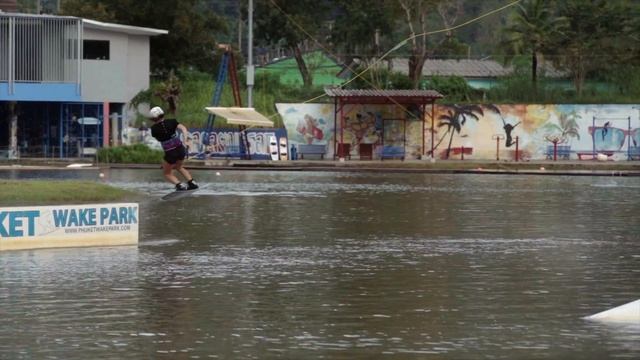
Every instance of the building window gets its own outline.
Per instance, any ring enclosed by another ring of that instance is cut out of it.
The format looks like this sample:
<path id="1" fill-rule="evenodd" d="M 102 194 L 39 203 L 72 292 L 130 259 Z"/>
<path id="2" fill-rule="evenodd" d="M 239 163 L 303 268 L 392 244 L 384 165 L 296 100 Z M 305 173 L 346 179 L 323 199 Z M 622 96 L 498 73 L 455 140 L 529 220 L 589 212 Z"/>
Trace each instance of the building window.
<path id="1" fill-rule="evenodd" d="M 90 60 L 110 60 L 110 45 L 109 41 L 97 40 L 83 40 L 83 59 Z"/>

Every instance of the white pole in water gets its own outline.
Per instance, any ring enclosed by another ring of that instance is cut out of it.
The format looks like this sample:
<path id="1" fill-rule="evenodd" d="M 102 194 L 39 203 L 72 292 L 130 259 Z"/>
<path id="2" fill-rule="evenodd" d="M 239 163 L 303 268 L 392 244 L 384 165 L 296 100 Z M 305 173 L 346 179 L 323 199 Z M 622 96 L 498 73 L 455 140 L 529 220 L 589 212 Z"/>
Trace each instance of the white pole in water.
<path id="1" fill-rule="evenodd" d="M 252 96 L 254 81 L 253 51 L 253 0 L 248 0 L 248 39 L 247 43 L 248 49 L 247 77 L 247 107 L 253 107 L 253 96 Z"/>

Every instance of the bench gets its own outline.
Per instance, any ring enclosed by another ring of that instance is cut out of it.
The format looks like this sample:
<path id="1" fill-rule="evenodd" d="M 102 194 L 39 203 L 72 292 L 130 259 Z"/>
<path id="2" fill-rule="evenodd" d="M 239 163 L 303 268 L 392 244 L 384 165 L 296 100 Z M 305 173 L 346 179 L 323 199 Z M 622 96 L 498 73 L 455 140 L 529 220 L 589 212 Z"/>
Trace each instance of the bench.
<path id="1" fill-rule="evenodd" d="M 464 160 L 464 156 L 467 155 L 472 155 L 473 153 L 473 147 L 452 147 L 450 150 L 449 154 L 449 158 L 452 159 L 456 158 L 459 156 L 461 160 Z M 441 152 L 440 157 L 442 159 L 448 159 L 447 156 L 447 149 L 445 149 Z"/>
<path id="2" fill-rule="evenodd" d="M 558 145 L 556 149 L 556 155 L 558 158 L 562 158 L 567 160 L 570 159 L 571 151 L 571 147 L 568 145 Z M 552 145 L 548 145 L 546 151 L 546 158 L 550 160 L 554 158 L 554 146 Z"/>
<path id="3" fill-rule="evenodd" d="M 578 156 L 579 160 L 595 160 L 598 153 L 606 154 L 607 158 L 611 158 L 614 154 L 614 152 L 612 151 L 598 151 L 594 153 L 593 151 L 586 151 L 584 152 L 576 152 L 577 156 Z"/>
<path id="4" fill-rule="evenodd" d="M 405 155 L 405 150 L 403 147 L 397 146 L 383 146 L 379 148 L 379 156 L 381 160 L 388 159 L 399 158 L 404 161 Z"/>
<path id="5" fill-rule="evenodd" d="M 304 159 L 304 155 L 319 155 L 320 159 L 324 159 L 324 156 L 326 152 L 326 145 L 318 145 L 300 144 L 297 149 L 297 153 L 300 159 Z"/>

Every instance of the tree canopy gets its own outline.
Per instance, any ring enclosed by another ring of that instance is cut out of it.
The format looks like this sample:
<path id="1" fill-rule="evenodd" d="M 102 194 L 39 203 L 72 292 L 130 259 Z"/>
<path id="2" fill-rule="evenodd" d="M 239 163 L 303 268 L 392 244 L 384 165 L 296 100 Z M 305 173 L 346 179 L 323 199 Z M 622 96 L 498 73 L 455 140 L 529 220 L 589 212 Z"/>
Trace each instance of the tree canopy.
<path id="1" fill-rule="evenodd" d="M 63 0 L 61 10 L 63 14 L 110 22 L 170 30 L 168 35 L 151 38 L 152 55 L 151 64 L 153 70 L 167 72 L 171 68 L 190 67 L 196 67 L 203 70 L 213 70 L 217 36 L 222 36 L 229 32 L 224 19 L 209 9 L 206 2 L 197 0 Z"/>

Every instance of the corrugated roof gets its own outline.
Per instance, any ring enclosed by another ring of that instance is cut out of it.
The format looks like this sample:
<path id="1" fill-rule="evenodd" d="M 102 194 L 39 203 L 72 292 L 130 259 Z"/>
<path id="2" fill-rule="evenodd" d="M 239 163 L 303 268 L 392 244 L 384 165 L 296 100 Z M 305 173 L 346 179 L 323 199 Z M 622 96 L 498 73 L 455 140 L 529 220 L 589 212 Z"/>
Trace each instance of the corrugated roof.
<path id="1" fill-rule="evenodd" d="M 17 1 L 15 0 L 0 0 L 0 11 L 11 12 L 17 11 Z"/>
<path id="2" fill-rule="evenodd" d="M 400 98 L 404 97 L 409 98 L 415 98 L 420 97 L 438 99 L 443 98 L 443 95 L 434 90 L 382 90 L 360 89 L 344 89 L 332 87 L 325 87 L 325 93 L 331 97 L 370 97 L 393 98 Z"/>
<path id="3" fill-rule="evenodd" d="M 461 60 L 449 59 L 427 59 L 424 64 L 422 75 L 429 76 L 458 76 L 468 78 L 495 78 L 509 75 L 513 73 L 512 67 L 506 67 L 494 60 L 460 59 Z M 391 63 L 391 70 L 403 73 L 408 75 L 408 59 L 404 58 L 394 58 Z M 566 77 L 564 73 L 556 69 L 549 64 L 540 65 L 546 77 Z"/>

